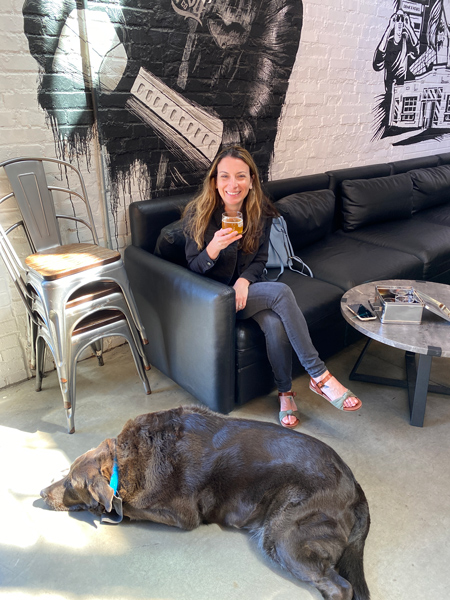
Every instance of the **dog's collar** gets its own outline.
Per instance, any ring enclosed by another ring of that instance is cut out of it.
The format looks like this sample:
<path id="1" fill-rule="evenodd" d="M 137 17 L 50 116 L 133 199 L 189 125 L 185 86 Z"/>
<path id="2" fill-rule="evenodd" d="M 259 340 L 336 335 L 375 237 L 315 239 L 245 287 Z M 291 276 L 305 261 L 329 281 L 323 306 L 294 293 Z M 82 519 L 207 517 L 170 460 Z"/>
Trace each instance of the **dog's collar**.
<path id="1" fill-rule="evenodd" d="M 112 509 L 110 512 L 101 514 L 101 523 L 108 523 L 117 524 L 121 522 L 123 518 L 122 500 L 118 494 L 119 480 L 119 473 L 117 457 L 117 441 L 115 441 L 115 445 L 113 467 L 110 482 L 109 484 L 113 491 L 114 495 L 112 501 Z"/>
<path id="2" fill-rule="evenodd" d="M 118 468 L 117 455 L 116 450 L 114 456 L 113 468 L 109 486 L 113 489 L 114 495 L 117 495 L 117 493 L 119 482 L 119 473 Z"/>

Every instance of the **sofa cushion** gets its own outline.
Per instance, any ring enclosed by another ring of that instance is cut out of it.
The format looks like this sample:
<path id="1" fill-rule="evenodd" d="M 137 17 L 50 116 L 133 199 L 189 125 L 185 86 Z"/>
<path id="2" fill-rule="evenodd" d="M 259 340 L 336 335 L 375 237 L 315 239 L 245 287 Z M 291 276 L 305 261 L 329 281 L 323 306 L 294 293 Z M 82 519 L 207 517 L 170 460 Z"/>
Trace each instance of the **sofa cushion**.
<path id="1" fill-rule="evenodd" d="M 414 279 L 421 279 L 423 274 L 423 262 L 413 254 L 399 250 L 379 246 L 361 239 L 355 239 L 352 235 L 341 231 L 337 231 L 323 240 L 303 250 L 302 257 L 314 273 L 314 277 L 338 286 L 344 291 L 368 281 L 393 278 Z"/>
<path id="2" fill-rule="evenodd" d="M 450 227 L 450 202 L 424 210 L 417 212 L 413 215 L 413 221 L 426 221 L 440 225 Z"/>
<path id="3" fill-rule="evenodd" d="M 406 220 L 371 225 L 365 228 L 348 233 L 349 237 L 387 248 L 391 248 L 414 255 L 423 262 L 423 273 L 421 279 L 430 280 L 437 280 L 444 274 L 450 272 L 450 228 L 445 226 L 413 218 Z"/>
<path id="4" fill-rule="evenodd" d="M 443 165 L 437 167 L 413 170 L 409 173 L 413 182 L 413 212 L 417 212 L 434 206 L 448 202 L 450 199 L 450 165 Z"/>
<path id="5" fill-rule="evenodd" d="M 408 218 L 412 215 L 412 197 L 413 187 L 411 178 L 409 174 L 398 174 L 385 177 L 355 180 L 346 180 L 342 182 L 342 196 L 343 230 L 349 232 L 371 224 Z"/>
<path id="6" fill-rule="evenodd" d="M 286 221 L 289 235 L 294 251 L 297 252 L 303 248 L 323 238 L 331 232 L 334 212 L 335 200 L 334 194 L 330 189 L 298 193 L 287 196 L 276 202 L 275 206 Z"/>
<path id="7" fill-rule="evenodd" d="M 156 243 L 154 254 L 173 263 L 183 266 L 187 266 L 185 251 L 185 236 L 182 225 L 181 219 L 169 224 L 162 229 Z"/>

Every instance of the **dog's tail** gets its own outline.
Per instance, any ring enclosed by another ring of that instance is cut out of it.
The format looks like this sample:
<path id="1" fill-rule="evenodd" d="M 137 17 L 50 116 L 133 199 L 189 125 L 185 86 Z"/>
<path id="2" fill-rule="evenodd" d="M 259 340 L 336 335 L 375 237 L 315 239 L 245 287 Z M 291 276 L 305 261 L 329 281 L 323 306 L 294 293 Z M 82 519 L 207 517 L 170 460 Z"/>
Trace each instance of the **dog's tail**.
<path id="1" fill-rule="evenodd" d="M 356 521 L 350 534 L 348 544 L 343 553 L 337 565 L 337 569 L 340 575 L 350 582 L 353 588 L 353 600 L 370 600 L 370 594 L 364 575 L 363 560 L 365 542 L 370 526 L 370 520 L 368 504 L 365 495 L 358 483 L 357 485 L 359 496 L 355 508 Z"/>

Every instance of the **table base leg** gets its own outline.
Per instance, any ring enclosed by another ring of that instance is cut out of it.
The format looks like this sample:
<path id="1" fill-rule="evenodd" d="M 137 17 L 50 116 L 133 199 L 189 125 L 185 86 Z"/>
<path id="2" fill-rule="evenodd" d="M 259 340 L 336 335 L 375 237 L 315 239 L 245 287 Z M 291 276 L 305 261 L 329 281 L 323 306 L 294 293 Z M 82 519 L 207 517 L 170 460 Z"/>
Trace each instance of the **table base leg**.
<path id="1" fill-rule="evenodd" d="M 416 368 L 415 354 L 412 352 L 405 352 L 406 374 L 406 379 L 397 379 L 359 373 L 357 371 L 373 339 L 369 338 L 355 364 L 349 376 L 350 380 L 360 381 L 403 388 L 408 390 L 408 397 L 410 413 L 410 424 L 419 427 L 423 426 L 427 397 L 428 392 L 447 395 L 450 395 L 450 388 L 445 386 L 433 384 L 429 384 L 429 378 L 431 369 L 432 355 L 419 355 L 418 368 Z"/>

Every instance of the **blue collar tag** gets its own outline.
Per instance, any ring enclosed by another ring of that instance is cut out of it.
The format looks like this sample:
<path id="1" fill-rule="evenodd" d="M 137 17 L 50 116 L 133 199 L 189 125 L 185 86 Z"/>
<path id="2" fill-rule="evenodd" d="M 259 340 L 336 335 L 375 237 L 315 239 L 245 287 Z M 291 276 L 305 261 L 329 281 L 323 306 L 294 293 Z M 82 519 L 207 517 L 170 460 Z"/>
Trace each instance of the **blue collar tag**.
<path id="1" fill-rule="evenodd" d="M 117 456 L 115 455 L 114 459 L 112 475 L 111 474 L 110 485 L 114 493 L 114 496 L 112 502 L 112 509 L 110 513 L 103 513 L 101 517 L 101 523 L 108 523 L 117 524 L 121 522 L 123 518 L 122 500 L 119 496 L 117 492 L 119 483 L 119 473 L 118 469 Z"/>
<path id="2" fill-rule="evenodd" d="M 115 456 L 114 460 L 113 469 L 110 482 L 110 486 L 113 490 L 114 491 L 114 495 L 117 495 L 117 491 L 119 483 L 119 477 L 118 468 L 117 457 Z"/>

